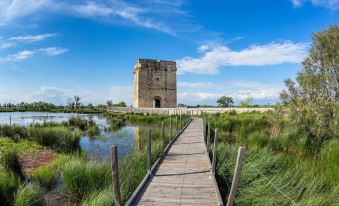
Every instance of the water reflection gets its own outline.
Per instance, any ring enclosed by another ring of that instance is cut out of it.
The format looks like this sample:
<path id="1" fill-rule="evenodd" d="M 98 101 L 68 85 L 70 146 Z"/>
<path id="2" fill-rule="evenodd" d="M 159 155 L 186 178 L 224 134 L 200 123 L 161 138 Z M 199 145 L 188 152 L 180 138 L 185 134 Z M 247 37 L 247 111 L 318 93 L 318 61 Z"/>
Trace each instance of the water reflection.
<path id="1" fill-rule="evenodd" d="M 80 142 L 80 146 L 83 151 L 85 151 L 89 160 L 98 161 L 103 161 L 110 158 L 110 146 L 114 144 L 118 145 L 118 155 L 120 158 L 134 151 L 139 151 L 143 149 L 146 141 L 147 129 L 150 125 L 144 124 L 132 125 L 128 125 L 114 131 L 110 130 L 111 126 L 110 120 L 101 115 L 78 114 L 66 113 L 57 113 L 35 112 L 6 112 L 4 113 L 0 113 L 0 124 L 15 124 L 25 126 L 34 123 L 42 123 L 46 121 L 60 122 L 65 121 L 72 117 L 78 117 L 95 121 L 100 130 L 100 135 L 93 137 L 94 136 L 82 135 Z M 151 125 L 155 132 L 159 129 L 159 125 Z"/>

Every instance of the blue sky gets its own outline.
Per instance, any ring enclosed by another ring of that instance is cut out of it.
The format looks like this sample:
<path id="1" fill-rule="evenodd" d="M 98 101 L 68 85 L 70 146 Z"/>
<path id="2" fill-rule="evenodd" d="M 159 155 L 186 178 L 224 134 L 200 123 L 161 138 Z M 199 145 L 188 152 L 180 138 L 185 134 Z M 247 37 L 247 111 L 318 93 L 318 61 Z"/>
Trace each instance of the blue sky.
<path id="1" fill-rule="evenodd" d="M 141 1 L 105 0 L 0 0 L 0 102 L 47 101 L 62 105 L 68 97 L 79 95 L 84 103 L 105 103 L 109 98 L 115 102 L 122 100 L 132 105 L 133 93 L 133 66 L 138 58 L 176 60 L 178 68 L 178 102 L 189 104 L 215 104 L 217 97 L 224 95 L 233 97 L 236 103 L 248 97 L 252 97 L 255 103 L 273 103 L 279 101 L 279 93 L 284 87 L 283 81 L 288 78 L 294 78 L 301 67 L 300 63 L 307 54 L 310 47 L 312 33 L 326 29 L 330 24 L 339 24 L 339 0 L 262 0 L 254 1 L 242 0 L 232 1 L 212 0 L 208 1 L 198 0 L 147 0 Z"/>

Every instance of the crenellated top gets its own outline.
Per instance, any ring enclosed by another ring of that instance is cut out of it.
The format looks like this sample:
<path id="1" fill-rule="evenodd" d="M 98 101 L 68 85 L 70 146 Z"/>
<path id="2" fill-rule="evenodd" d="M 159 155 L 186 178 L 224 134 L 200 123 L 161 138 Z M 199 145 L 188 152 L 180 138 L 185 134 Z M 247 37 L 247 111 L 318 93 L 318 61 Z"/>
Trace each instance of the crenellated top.
<path id="1" fill-rule="evenodd" d="M 138 69 L 144 69 L 142 68 L 149 69 L 154 69 L 170 71 L 176 71 L 176 62 L 174 61 L 161 60 L 145 59 L 138 59 L 136 65 L 135 63 L 134 71 L 136 71 Z"/>

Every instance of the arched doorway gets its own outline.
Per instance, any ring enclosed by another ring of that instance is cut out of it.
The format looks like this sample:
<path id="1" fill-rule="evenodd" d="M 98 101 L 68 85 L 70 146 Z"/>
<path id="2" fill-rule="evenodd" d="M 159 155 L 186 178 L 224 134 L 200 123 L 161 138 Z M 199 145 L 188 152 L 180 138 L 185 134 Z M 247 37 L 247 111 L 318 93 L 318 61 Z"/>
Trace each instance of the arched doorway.
<path id="1" fill-rule="evenodd" d="M 154 97 L 153 102 L 153 108 L 161 108 L 161 98 L 159 97 Z"/>

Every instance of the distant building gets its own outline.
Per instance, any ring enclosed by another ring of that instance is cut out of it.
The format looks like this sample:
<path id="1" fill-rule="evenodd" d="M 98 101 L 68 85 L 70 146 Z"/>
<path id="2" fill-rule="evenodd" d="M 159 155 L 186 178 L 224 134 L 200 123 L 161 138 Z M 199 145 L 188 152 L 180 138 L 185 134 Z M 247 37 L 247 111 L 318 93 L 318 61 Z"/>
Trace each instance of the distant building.
<path id="1" fill-rule="evenodd" d="M 142 108 L 142 107 L 165 108 L 175 108 L 177 104 L 176 74 L 177 69 L 176 66 L 176 62 L 172 61 L 155 60 L 143 59 L 138 59 L 138 60 L 134 68 L 134 107 Z"/>

